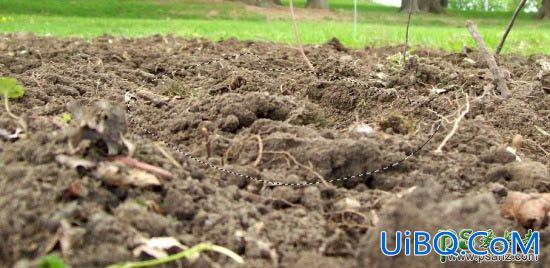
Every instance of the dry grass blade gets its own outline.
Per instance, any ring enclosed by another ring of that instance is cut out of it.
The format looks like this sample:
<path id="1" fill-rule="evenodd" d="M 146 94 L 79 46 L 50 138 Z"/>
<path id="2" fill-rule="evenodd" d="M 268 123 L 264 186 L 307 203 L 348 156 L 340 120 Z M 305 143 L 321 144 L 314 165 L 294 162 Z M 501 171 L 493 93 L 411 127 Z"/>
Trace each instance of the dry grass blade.
<path id="1" fill-rule="evenodd" d="M 291 0 L 289 2 L 289 3 L 292 21 L 292 25 L 296 40 L 298 47 L 299 50 L 301 54 L 309 69 L 313 72 L 315 72 L 315 68 L 314 67 L 305 54 L 300 35 L 297 25 L 296 18 L 293 5 L 293 1 Z"/>
<path id="2" fill-rule="evenodd" d="M 239 264 L 244 264 L 244 259 L 234 252 L 224 247 L 216 245 L 209 243 L 201 243 L 178 253 L 161 258 L 157 259 L 135 262 L 131 262 L 111 265 L 106 268 L 130 268 L 147 267 L 151 267 L 156 266 L 174 261 L 181 259 L 187 259 L 189 260 L 194 258 L 200 253 L 204 251 L 214 251 L 225 255 L 229 257 Z"/>
<path id="3" fill-rule="evenodd" d="M 413 3 L 409 4 L 408 17 L 406 29 L 405 40 L 404 50 L 403 53 L 403 57 L 402 62 L 403 60 L 403 66 L 405 66 L 406 62 L 406 55 L 408 48 L 409 30 L 411 18 L 412 10 L 412 4 Z"/>

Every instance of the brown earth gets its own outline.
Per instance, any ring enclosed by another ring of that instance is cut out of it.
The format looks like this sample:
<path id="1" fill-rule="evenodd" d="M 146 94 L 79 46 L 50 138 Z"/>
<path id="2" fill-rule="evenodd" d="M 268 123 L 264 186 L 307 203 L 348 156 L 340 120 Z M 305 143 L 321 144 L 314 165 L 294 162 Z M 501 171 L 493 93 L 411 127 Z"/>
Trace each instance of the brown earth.
<path id="1" fill-rule="evenodd" d="M 93 40 L 45 38 L 26 34 L 0 35 L 0 76 L 14 76 L 27 90 L 24 97 L 10 102 L 11 110 L 28 122 L 28 136 L 16 139 L 0 138 L 0 266 L 26 267 L 41 256 L 55 250 L 73 267 L 100 267 L 117 262 L 140 259 L 131 255 L 140 238 L 171 236 L 188 246 L 207 241 L 222 245 L 244 256 L 247 267 L 354 267 L 398 265 L 421 267 L 437 263 L 437 257 L 421 258 L 406 257 L 392 258 L 382 257 L 376 241 L 380 230 L 434 230 L 438 228 L 525 229 L 499 215 L 498 205 L 490 190 L 494 182 L 521 192 L 549 192 L 550 139 L 533 126 L 550 131 L 550 83 L 549 56 L 502 56 L 497 60 L 506 73 L 512 97 L 504 101 L 494 94 L 490 73 L 477 52 L 449 53 L 421 49 L 414 51 L 405 69 L 398 63 L 400 47 L 353 50 L 342 47 L 336 39 L 324 45 L 306 47 L 306 53 L 320 73 L 320 78 L 303 71 L 269 70 L 275 68 L 307 69 L 297 50 L 284 45 L 256 42 L 189 40 L 167 36 L 132 39 L 104 36 Z M 400 159 L 427 139 L 441 116 L 445 117 L 443 127 L 421 153 L 398 166 L 360 179 L 300 188 L 271 187 L 210 169 L 186 158 L 174 148 L 260 179 L 293 182 L 327 180 L 376 169 Z M 171 172 L 171 179 L 158 176 L 160 186 L 131 186 L 115 180 L 132 170 L 118 163 L 120 174 L 110 177 L 90 166 L 61 161 L 59 155 L 82 159 L 91 165 L 113 163 L 113 155 L 126 155 L 129 149 L 121 142 L 120 133 L 137 148 L 131 157 Z M 449 131 L 465 100 L 467 93 L 471 109 L 441 153 L 433 152 Z M 198 267 L 235 266 L 230 259 L 210 252 L 191 264 Z M 521 162 L 504 149 L 518 133 L 524 140 L 519 152 Z M 550 259 L 549 227 L 542 228 L 542 259 Z M 0 128 L 12 134 L 18 124 L 2 110 Z M 188 67 L 245 51 L 251 51 L 260 57 L 246 55 L 193 68 Z M 157 149 L 155 142 L 165 142 L 165 151 L 181 163 L 181 168 Z M 366 123 L 375 130 L 366 134 L 355 131 L 357 124 Z M 69 125 L 60 120 L 62 114 L 71 112 L 73 118 Z M 126 110 L 125 94 L 131 108 Z M 543 267 L 544 261 L 532 265 Z"/>

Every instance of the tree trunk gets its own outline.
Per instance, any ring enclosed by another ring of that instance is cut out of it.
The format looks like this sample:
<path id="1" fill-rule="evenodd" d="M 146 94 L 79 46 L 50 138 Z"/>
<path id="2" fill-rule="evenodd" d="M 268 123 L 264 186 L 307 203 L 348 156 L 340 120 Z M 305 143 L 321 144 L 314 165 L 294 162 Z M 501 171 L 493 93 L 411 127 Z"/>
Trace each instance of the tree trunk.
<path id="1" fill-rule="evenodd" d="M 449 1 L 450 0 L 440 0 L 440 3 L 441 7 L 446 8 L 448 7 Z"/>
<path id="2" fill-rule="evenodd" d="M 544 19 L 550 19 L 550 0 L 542 0 L 542 4 L 539 11 L 538 16 L 539 18 Z"/>
<path id="3" fill-rule="evenodd" d="M 271 7 L 279 5 L 282 5 L 281 0 L 237 0 L 244 3 L 248 5 L 253 5 L 261 7 Z"/>
<path id="4" fill-rule="evenodd" d="M 440 13 L 444 12 L 444 9 L 442 5 L 442 2 L 447 0 L 402 0 L 402 2 L 400 10 L 402 12 L 408 12 L 410 7 L 411 9 L 412 7 L 412 12 L 421 12 Z"/>
<path id="5" fill-rule="evenodd" d="M 401 6 L 400 11 L 403 12 L 408 13 L 410 9 L 411 12 L 418 12 L 420 11 L 418 5 L 418 0 L 401 0 Z"/>
<path id="6" fill-rule="evenodd" d="M 329 9 L 328 0 L 307 0 L 306 7 L 306 8 L 323 9 Z"/>

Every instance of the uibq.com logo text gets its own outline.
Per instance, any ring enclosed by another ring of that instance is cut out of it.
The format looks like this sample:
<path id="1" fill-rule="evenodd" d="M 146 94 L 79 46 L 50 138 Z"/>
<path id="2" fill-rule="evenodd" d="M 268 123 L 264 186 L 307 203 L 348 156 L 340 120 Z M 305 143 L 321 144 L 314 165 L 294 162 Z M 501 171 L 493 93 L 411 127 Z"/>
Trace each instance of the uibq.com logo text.
<path id="1" fill-rule="evenodd" d="M 389 235 L 385 230 L 380 233 L 380 248 L 382 253 L 387 256 L 396 256 L 400 254 L 407 256 L 426 256 L 430 254 L 438 254 L 442 263 L 460 261 L 480 262 L 501 261 L 527 261 L 531 262 L 538 261 L 540 249 L 540 232 L 529 230 L 522 236 L 518 231 L 506 231 L 499 237 L 490 229 L 482 231 L 475 231 L 472 229 L 463 229 L 458 232 L 454 230 L 441 230 L 432 236 L 430 233 L 423 231 L 398 231 Z M 391 250 L 388 245 L 391 242 L 395 247 Z"/>

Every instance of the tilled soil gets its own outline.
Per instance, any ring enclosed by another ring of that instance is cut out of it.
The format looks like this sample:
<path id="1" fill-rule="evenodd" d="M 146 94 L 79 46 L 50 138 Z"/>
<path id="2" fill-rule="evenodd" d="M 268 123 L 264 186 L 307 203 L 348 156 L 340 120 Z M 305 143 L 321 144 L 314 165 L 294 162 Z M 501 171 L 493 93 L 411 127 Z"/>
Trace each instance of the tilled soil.
<path id="1" fill-rule="evenodd" d="M 489 188 L 496 183 L 520 192 L 550 192 L 549 163 L 550 139 L 538 129 L 550 130 L 550 55 L 502 56 L 497 59 L 508 81 L 512 97 L 504 101 L 493 88 L 491 75 L 479 54 L 469 48 L 458 54 L 422 49 L 414 51 L 405 66 L 400 64 L 399 47 L 350 50 L 334 40 L 324 45 L 306 47 L 306 53 L 319 74 L 309 72 L 298 51 L 286 45 L 256 42 L 190 40 L 166 36 L 132 39 L 105 36 L 91 40 L 38 37 L 26 34 L 0 35 L 0 75 L 14 77 L 27 89 L 24 98 L 10 101 L 11 112 L 24 118 L 28 125 L 27 137 L 0 138 L 0 266 L 26 267 L 45 253 L 57 252 L 73 267 L 102 267 L 113 263 L 148 258 L 131 253 L 143 238 L 172 236 L 188 247 L 206 240 L 227 247 L 244 257 L 247 267 L 356 267 L 396 265 L 423 267 L 438 263 L 438 257 L 382 257 L 376 240 L 380 230 L 435 230 L 443 228 L 508 229 L 524 230 L 522 226 L 499 215 L 498 205 Z M 89 164 L 110 163 L 130 153 L 132 158 L 170 172 L 172 176 L 158 176 L 159 185 L 148 186 L 108 181 L 92 168 L 60 161 L 60 156 L 83 160 Z M 274 187 L 204 166 L 184 156 L 184 152 L 219 166 L 263 180 L 291 183 L 321 182 L 308 187 Z M 426 141 L 441 118 L 443 125 L 421 152 L 401 164 L 373 174 L 336 182 L 322 182 L 378 169 L 399 160 Z M 227 258 L 210 252 L 187 266 L 210 267 L 237 265 Z M 452 128 L 455 119 L 464 109 L 467 98 L 470 106 L 458 129 L 439 154 L 434 151 Z M 542 261 L 533 265 L 542 267 L 545 259 L 550 258 L 549 227 L 542 227 Z M 2 110 L 0 128 L 13 134 L 18 124 Z M 518 133 L 524 140 L 516 156 L 506 150 Z M 119 132 L 137 148 L 130 150 L 120 142 Z M 60 119 L 65 112 L 73 115 L 69 124 Z M 89 118 L 101 118 L 96 127 Z M 89 129 L 103 129 L 101 136 Z"/>

